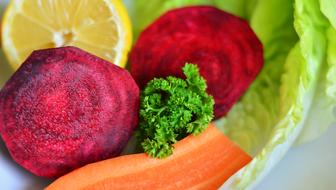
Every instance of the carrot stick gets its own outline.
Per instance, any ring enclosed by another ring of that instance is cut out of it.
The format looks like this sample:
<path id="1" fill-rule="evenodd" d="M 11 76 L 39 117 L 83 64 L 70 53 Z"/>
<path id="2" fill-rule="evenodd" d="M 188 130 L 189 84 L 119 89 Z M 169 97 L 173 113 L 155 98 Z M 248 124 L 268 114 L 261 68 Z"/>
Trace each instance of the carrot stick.
<path id="1" fill-rule="evenodd" d="M 128 155 L 115 158 L 87 165 L 64 176 L 58 179 L 45 189 L 48 190 L 94 190 L 153 189 L 216 189 L 231 176 L 250 161 L 252 158 L 232 142 L 211 124 L 205 132 L 195 137 L 191 135 L 180 141 L 174 145 L 174 153 L 170 157 L 163 159 L 150 158 L 144 153 L 140 154 Z"/>

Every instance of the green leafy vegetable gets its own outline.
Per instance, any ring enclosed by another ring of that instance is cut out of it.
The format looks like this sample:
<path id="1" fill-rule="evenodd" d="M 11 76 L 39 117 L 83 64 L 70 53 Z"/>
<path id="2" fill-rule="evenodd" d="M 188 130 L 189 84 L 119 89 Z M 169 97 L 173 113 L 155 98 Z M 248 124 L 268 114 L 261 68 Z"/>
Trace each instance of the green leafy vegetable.
<path id="1" fill-rule="evenodd" d="M 335 78 L 336 74 L 336 30 L 331 27 L 328 30 L 326 35 L 328 40 L 327 55 L 327 60 L 323 63 L 321 72 L 319 76 L 319 80 L 317 84 L 317 88 L 315 91 L 315 96 L 308 114 L 303 131 L 301 133 L 296 141 L 296 144 L 300 145 L 315 139 L 321 135 L 324 132 L 336 121 L 335 117 L 336 101 L 336 82 Z"/>
<path id="2" fill-rule="evenodd" d="M 165 79 L 161 78 L 151 80 L 141 94 L 140 121 L 138 132 L 138 137 L 145 152 L 153 157 L 162 158 L 166 157 L 172 154 L 173 150 L 172 144 L 185 137 L 189 134 L 197 135 L 203 132 L 213 118 L 213 111 L 214 101 L 212 97 L 206 93 L 206 82 L 200 75 L 197 66 L 192 64 L 186 64 L 183 68 L 183 72 L 186 76 L 186 80 L 170 76 Z"/>
<path id="3" fill-rule="evenodd" d="M 321 6 L 321 10 L 324 15 L 328 18 L 330 23 L 333 27 L 331 28 L 336 29 L 336 1 L 328 0 L 319 0 Z"/>
<path id="4" fill-rule="evenodd" d="M 231 13 L 245 19 L 250 19 L 259 0 L 212 0 L 212 5 Z"/>
<path id="5" fill-rule="evenodd" d="M 232 177 L 231 182 L 224 185 L 233 189 L 249 189 L 259 182 L 285 154 L 291 146 L 304 127 L 309 115 L 309 111 L 313 104 L 315 95 L 319 81 L 319 77 L 322 74 L 321 69 L 323 66 L 326 49 L 326 40 L 325 36 L 326 28 L 328 24 L 319 9 L 319 3 L 315 0 L 295 0 L 295 28 L 300 40 L 289 53 L 285 63 L 281 77 L 281 83 L 278 94 L 273 94 L 279 98 L 276 122 L 273 126 L 267 141 L 262 147 L 261 151 L 257 153 L 253 161 L 239 173 Z M 257 125 L 264 126 L 262 121 L 259 121 Z M 276 7 L 272 8 L 277 11 Z M 277 2 L 283 2 L 280 0 Z"/>

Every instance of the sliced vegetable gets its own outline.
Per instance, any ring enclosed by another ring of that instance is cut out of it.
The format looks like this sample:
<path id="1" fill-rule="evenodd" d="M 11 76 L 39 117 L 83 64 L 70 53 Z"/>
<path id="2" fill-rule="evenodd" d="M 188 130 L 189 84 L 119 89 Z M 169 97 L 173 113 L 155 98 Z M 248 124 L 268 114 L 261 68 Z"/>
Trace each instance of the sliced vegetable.
<path id="1" fill-rule="evenodd" d="M 165 77 L 171 75 L 181 77 L 183 76 L 181 69 L 186 62 L 190 62 L 198 65 L 201 74 L 206 80 L 208 86 L 207 92 L 214 97 L 215 103 L 214 111 L 216 119 L 225 115 L 230 109 L 241 97 L 259 73 L 263 66 L 263 48 L 261 43 L 246 21 L 240 18 L 216 8 L 208 6 L 194 6 L 171 10 L 163 15 L 142 32 L 138 40 L 131 53 L 130 59 L 131 67 L 131 73 L 141 88 L 150 80 L 156 77 Z"/>
<path id="2" fill-rule="evenodd" d="M 216 128 L 211 124 L 203 133 L 196 137 L 191 135 L 175 144 L 175 150 L 172 156 L 165 159 L 157 159 L 148 157 L 147 154 L 143 154 L 128 155 L 91 164 L 70 173 L 58 179 L 45 189 L 48 190 L 103 190 L 134 189 L 208 189 L 216 189 L 227 179 L 251 160 L 251 157 L 248 155 L 226 137 Z"/>
<path id="3" fill-rule="evenodd" d="M 34 51 L 11 78 L 0 92 L 0 134 L 14 160 L 23 167 L 36 175 L 51 178 L 60 176 L 86 164 L 118 156 L 126 144 L 138 124 L 139 89 L 134 80 L 126 70 L 75 47 L 64 47 L 51 49 Z"/>

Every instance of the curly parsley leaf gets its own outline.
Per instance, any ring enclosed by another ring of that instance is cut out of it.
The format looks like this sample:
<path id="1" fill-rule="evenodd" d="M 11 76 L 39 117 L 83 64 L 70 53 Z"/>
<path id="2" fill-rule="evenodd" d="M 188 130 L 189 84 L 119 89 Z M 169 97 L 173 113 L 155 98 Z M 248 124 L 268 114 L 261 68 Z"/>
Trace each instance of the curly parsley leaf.
<path id="1" fill-rule="evenodd" d="M 190 134 L 197 135 L 204 131 L 213 118 L 213 111 L 214 101 L 212 97 L 206 93 L 207 84 L 204 78 L 200 76 L 198 66 L 191 64 L 186 64 L 183 68 L 183 72 L 186 77 L 186 80 L 170 76 L 165 79 L 161 78 L 156 78 L 150 81 L 142 92 L 141 96 L 140 117 L 140 121 L 137 136 L 141 143 L 141 145 L 144 150 L 149 156 L 159 158 L 165 158 L 173 153 L 173 144 L 182 139 Z"/>

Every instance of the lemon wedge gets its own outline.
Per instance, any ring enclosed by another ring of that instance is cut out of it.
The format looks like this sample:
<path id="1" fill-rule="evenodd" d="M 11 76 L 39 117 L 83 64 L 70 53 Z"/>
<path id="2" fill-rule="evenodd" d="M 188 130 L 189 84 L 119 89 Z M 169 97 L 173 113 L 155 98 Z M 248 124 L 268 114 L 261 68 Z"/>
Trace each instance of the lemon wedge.
<path id="1" fill-rule="evenodd" d="M 124 6 L 120 0 L 12 0 L 8 6 L 3 19 L 2 38 L 2 43 L 4 51 L 10 63 L 14 69 L 18 68 L 23 61 L 35 50 L 39 49 L 52 48 L 66 46 L 75 46 L 87 51 L 124 68 L 132 42 L 132 36 L 130 20 Z"/>

